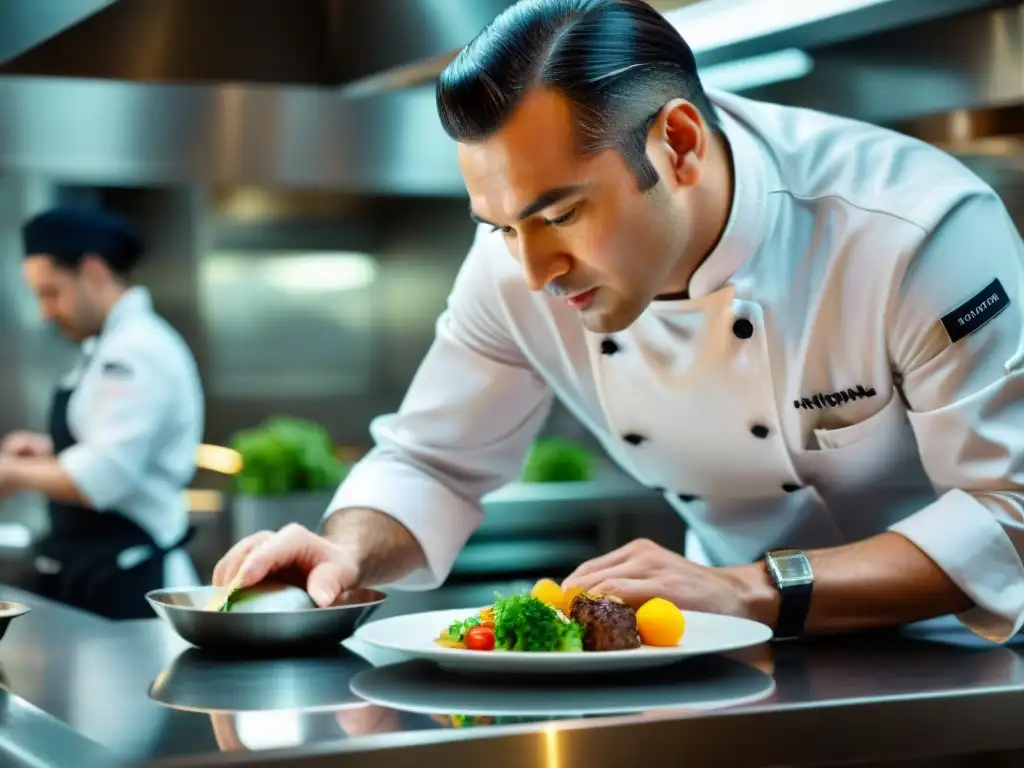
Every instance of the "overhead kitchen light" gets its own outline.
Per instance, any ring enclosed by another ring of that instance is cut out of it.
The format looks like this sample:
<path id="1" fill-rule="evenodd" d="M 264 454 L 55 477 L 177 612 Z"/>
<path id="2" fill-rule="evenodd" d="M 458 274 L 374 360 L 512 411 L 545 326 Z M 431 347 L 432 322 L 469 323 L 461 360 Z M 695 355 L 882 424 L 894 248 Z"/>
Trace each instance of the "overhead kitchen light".
<path id="1" fill-rule="evenodd" d="M 700 77 L 705 88 L 727 91 L 739 91 L 780 82 L 802 78 L 813 70 L 814 64 L 812 57 L 805 52 L 798 49 L 786 49 L 780 51 L 700 68 Z"/>
<path id="2" fill-rule="evenodd" d="M 891 0 L 782 0 L 705 0 L 698 3 L 663 13 L 665 17 L 681 32 L 694 52 L 698 53 L 769 35 L 843 14 L 889 3 Z"/>

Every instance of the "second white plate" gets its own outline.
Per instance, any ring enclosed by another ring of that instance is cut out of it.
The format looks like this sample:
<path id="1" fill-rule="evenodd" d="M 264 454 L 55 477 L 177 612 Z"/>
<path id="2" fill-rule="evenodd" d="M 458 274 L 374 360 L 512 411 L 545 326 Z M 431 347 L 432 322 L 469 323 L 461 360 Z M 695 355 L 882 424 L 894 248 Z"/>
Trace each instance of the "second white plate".
<path id="1" fill-rule="evenodd" d="M 445 627 L 476 614 L 480 607 L 470 607 L 465 609 L 428 612 L 399 616 L 367 623 L 356 632 L 356 637 L 372 646 L 435 662 L 443 668 L 463 672 L 496 674 L 501 673 L 587 674 L 616 672 L 665 666 L 693 656 L 724 653 L 762 644 L 772 639 L 772 630 L 763 624 L 739 618 L 685 610 L 686 628 L 682 639 L 676 647 L 644 647 L 620 651 L 569 653 L 507 652 L 499 651 L 485 652 L 446 648 L 436 645 L 435 640 Z"/>

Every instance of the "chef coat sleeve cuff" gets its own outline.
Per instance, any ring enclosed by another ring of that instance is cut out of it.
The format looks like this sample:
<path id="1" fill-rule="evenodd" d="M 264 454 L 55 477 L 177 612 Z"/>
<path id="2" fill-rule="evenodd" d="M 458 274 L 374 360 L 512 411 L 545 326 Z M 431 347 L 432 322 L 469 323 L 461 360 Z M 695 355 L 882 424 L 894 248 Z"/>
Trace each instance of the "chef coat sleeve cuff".
<path id="1" fill-rule="evenodd" d="M 116 507 L 123 498 L 127 488 L 135 487 L 135 478 L 131 478 L 129 470 L 119 465 L 113 457 L 104 454 L 101 450 L 87 444 L 79 443 L 68 448 L 60 453 L 57 458 L 59 465 L 79 491 L 96 510 L 107 510 Z"/>
<path id="2" fill-rule="evenodd" d="M 354 466 L 338 490 L 324 516 L 324 520 L 337 511 L 348 508 L 372 509 L 386 514 L 404 525 L 419 543 L 424 553 L 427 566 L 388 586 L 396 589 L 413 591 L 434 589 L 445 582 L 457 557 L 483 517 L 480 506 L 458 495 L 427 472 L 398 459 L 371 455 Z"/>
<path id="3" fill-rule="evenodd" d="M 953 488 L 927 507 L 891 526 L 890 530 L 906 537 L 932 559 L 973 601 L 976 606 L 956 616 L 964 625 L 983 638 L 994 642 L 1003 643 L 1017 633 L 1024 624 L 1024 568 L 1020 555 L 995 515 L 977 499 L 963 490 Z"/>

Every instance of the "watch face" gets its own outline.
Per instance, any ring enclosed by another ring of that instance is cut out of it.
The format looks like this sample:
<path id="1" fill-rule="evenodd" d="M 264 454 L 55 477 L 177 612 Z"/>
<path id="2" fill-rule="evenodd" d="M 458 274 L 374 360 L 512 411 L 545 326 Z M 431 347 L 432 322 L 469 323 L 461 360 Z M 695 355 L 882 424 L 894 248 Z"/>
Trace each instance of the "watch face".
<path id="1" fill-rule="evenodd" d="M 780 587 L 811 583 L 813 583 L 813 572 L 809 561 L 805 554 L 797 550 L 783 550 L 770 553 L 767 559 L 768 565 Z"/>

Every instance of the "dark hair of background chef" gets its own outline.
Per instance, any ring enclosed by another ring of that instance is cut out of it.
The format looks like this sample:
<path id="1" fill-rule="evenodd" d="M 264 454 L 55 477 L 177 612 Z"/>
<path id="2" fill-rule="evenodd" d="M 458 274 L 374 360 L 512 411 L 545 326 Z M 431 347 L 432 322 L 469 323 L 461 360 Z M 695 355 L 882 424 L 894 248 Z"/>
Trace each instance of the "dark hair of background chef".
<path id="1" fill-rule="evenodd" d="M 142 257 L 143 251 L 141 244 L 136 241 L 124 241 L 119 243 L 111 242 L 106 247 L 98 248 L 92 248 L 87 251 L 75 250 L 66 250 L 48 254 L 58 266 L 70 270 L 77 270 L 86 256 L 91 255 L 98 256 L 108 267 L 113 275 L 123 281 L 128 281 Z"/>
<path id="2" fill-rule="evenodd" d="M 60 208 L 39 215 L 25 225 L 26 256 L 36 253 L 46 253 L 57 266 L 66 270 L 77 271 L 87 254 L 99 257 L 116 277 L 127 282 L 145 253 L 145 244 L 139 232 L 127 219 L 109 211 L 71 208 Z"/>
<path id="3" fill-rule="evenodd" d="M 657 184 L 658 174 L 645 154 L 649 130 L 664 104 L 680 97 L 693 104 L 712 128 L 719 131 L 718 121 L 699 79 L 693 52 L 677 30 L 644 0 L 521 0 L 497 17 L 440 73 L 436 93 L 438 112 L 446 134 L 462 144 L 484 139 L 501 129 L 530 88 L 548 87 L 564 94 L 574 103 L 583 153 L 613 148 L 620 152 L 636 176 L 642 192 Z"/>

